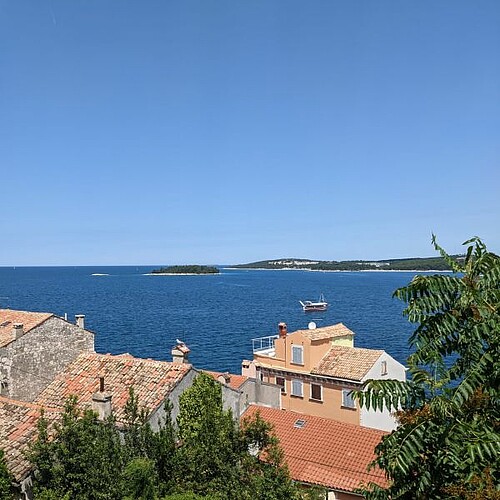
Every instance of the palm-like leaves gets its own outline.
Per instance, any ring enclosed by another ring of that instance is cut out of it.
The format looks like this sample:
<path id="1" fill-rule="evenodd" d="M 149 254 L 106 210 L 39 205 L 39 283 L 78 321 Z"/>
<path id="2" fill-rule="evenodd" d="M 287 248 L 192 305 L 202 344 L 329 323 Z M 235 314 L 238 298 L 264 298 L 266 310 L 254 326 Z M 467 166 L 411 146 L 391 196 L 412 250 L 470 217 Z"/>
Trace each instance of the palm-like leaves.
<path id="1" fill-rule="evenodd" d="M 396 291 L 393 295 L 407 303 L 405 313 L 410 321 L 418 324 L 409 341 L 414 350 L 408 361 L 411 378 L 408 382 L 388 381 L 369 381 L 364 391 L 357 394 L 360 404 L 374 408 L 390 407 L 402 408 L 397 414 L 400 425 L 377 446 L 375 464 L 385 470 L 391 482 L 388 488 L 368 487 L 364 493 L 371 499 L 389 498 L 422 499 L 453 498 L 458 490 L 462 496 L 484 489 L 485 498 L 493 490 L 500 492 L 500 360 L 500 257 L 488 251 L 480 239 L 474 238 L 464 243 L 468 247 L 463 260 L 454 260 L 438 245 L 433 236 L 433 244 L 455 272 L 448 275 L 416 276 L 409 285 Z M 488 483 L 478 481 L 487 469 Z"/>

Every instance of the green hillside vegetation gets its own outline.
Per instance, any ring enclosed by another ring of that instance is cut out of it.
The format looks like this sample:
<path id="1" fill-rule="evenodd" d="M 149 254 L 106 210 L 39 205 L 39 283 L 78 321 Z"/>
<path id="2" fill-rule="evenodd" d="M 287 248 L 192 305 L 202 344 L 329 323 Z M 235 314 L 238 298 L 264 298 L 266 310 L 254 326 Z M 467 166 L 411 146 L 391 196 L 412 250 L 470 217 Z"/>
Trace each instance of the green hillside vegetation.
<path id="1" fill-rule="evenodd" d="M 432 270 L 443 271 L 452 270 L 447 261 L 441 257 L 428 257 L 426 258 L 417 258 L 393 259 L 374 261 L 351 260 L 347 261 L 320 261 L 309 259 L 299 259 L 289 258 L 261 261 L 245 264 L 236 265 L 235 268 L 260 269 L 298 269 L 322 271 L 355 271 L 378 270 L 389 270 L 410 271 L 414 270 L 423 271 Z M 451 257 L 454 261 L 460 261 L 463 256 L 456 255 Z"/>
<path id="2" fill-rule="evenodd" d="M 217 274 L 220 272 L 219 269 L 213 266 L 193 265 L 177 265 L 171 266 L 164 267 L 150 271 L 155 274 Z"/>

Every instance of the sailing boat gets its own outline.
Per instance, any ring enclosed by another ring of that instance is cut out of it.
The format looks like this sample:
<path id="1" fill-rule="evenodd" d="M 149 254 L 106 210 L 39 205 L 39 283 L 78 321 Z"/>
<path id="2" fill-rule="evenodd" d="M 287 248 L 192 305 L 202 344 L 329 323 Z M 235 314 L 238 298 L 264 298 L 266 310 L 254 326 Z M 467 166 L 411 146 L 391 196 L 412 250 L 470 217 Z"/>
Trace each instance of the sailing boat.
<path id="1" fill-rule="evenodd" d="M 304 301 L 299 301 L 302 306 L 304 312 L 323 311 L 327 310 L 328 304 L 327 302 L 326 302 L 323 294 L 321 294 L 318 300 L 319 301 L 314 302 L 309 300 Z"/>

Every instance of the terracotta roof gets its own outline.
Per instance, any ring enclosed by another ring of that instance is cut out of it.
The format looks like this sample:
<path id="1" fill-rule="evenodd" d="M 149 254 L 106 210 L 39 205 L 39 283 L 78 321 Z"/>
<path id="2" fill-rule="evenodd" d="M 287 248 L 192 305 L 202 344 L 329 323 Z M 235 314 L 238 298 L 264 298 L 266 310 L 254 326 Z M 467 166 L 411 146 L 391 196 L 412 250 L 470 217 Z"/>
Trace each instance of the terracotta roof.
<path id="1" fill-rule="evenodd" d="M 25 478 L 31 468 L 30 464 L 23 453 L 27 451 L 29 444 L 37 437 L 37 423 L 40 416 L 41 407 L 37 405 L 13 400 L 0 396 L 0 446 L 4 450 L 6 461 L 8 468 L 18 482 Z M 60 414 L 60 410 L 50 409 L 45 409 L 44 414 L 49 422 L 56 420 Z"/>
<path id="2" fill-rule="evenodd" d="M 228 376 L 230 377 L 228 385 L 232 388 L 238 390 L 241 386 L 248 378 L 247 376 L 231 374 L 227 373 L 208 371 L 204 370 L 204 372 L 211 376 L 217 381 L 220 376 L 224 377 Z"/>
<path id="3" fill-rule="evenodd" d="M 378 350 L 341 346 L 333 346 L 327 353 L 316 368 L 312 369 L 311 373 L 319 375 L 324 375 L 362 382 L 364 377 L 384 352 L 383 350 Z"/>
<path id="4" fill-rule="evenodd" d="M 112 402 L 113 412 L 119 422 L 124 422 L 124 408 L 129 396 L 129 389 L 132 385 L 140 406 L 145 407 L 148 411 L 152 411 L 159 407 L 170 393 L 188 372 L 192 366 L 188 364 L 167 362 L 136 358 L 129 355 L 113 356 L 108 354 L 82 353 L 58 375 L 55 379 L 39 396 L 35 403 L 48 406 L 63 407 L 65 400 L 71 395 L 77 395 L 80 406 L 91 408 L 92 395 L 99 390 L 99 378 L 104 376 L 105 392 L 112 394 Z"/>
<path id="5" fill-rule="evenodd" d="M 281 446 L 292 478 L 297 481 L 324 486 L 328 488 L 346 491 L 352 491 L 362 484 L 373 482 L 382 486 L 387 484 L 383 471 L 377 468 L 367 471 L 367 467 L 375 457 L 374 449 L 386 432 L 314 416 L 289 411 L 251 405 L 243 415 L 243 419 L 260 411 L 261 417 L 272 424 Z M 294 425 L 299 419 L 305 422 L 301 429 Z"/>
<path id="6" fill-rule="evenodd" d="M 24 325 L 23 330 L 26 333 L 39 325 L 54 315 L 50 313 L 31 312 L 6 309 L 0 309 L 0 347 L 4 347 L 14 340 L 13 325 L 15 323 L 21 323 Z"/>
<path id="7" fill-rule="evenodd" d="M 298 330 L 292 333 L 299 333 L 313 341 L 318 340 L 334 338 L 349 335 L 354 335 L 354 332 L 341 323 L 337 323 L 339 324 L 311 329 Z"/>

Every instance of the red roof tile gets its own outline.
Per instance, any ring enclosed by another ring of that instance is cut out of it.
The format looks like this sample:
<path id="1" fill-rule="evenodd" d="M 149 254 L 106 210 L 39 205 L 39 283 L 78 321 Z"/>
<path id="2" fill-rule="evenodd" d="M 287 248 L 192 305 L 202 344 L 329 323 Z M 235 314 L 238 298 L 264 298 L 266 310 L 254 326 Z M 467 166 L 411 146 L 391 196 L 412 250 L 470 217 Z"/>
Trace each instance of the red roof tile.
<path id="1" fill-rule="evenodd" d="M 26 333 L 38 326 L 54 315 L 51 313 L 46 313 L 22 311 L 7 309 L 0 309 L 0 347 L 4 347 L 14 340 L 13 325 L 15 323 L 21 323 L 24 325 L 23 330 Z"/>
<path id="2" fill-rule="evenodd" d="M 337 324 L 323 327 L 319 327 L 312 329 L 308 329 L 294 331 L 289 335 L 299 333 L 308 338 L 312 341 L 318 340 L 329 339 L 347 336 L 355 336 L 354 332 L 349 329 L 342 322 Z"/>
<path id="3" fill-rule="evenodd" d="M 26 477 L 30 470 L 31 466 L 24 453 L 26 452 L 30 443 L 36 439 L 37 433 L 37 423 L 41 413 L 41 407 L 31 403 L 21 402 L 0 396 L 0 447 L 4 450 L 6 462 L 9 469 L 16 481 L 20 481 Z M 47 420 L 51 422 L 59 418 L 60 414 L 59 410 L 47 407 L 44 411 L 44 415 Z"/>
<path id="4" fill-rule="evenodd" d="M 71 395 L 76 395 L 81 406 L 90 408 L 93 394 L 99 390 L 99 378 L 104 376 L 105 391 L 112 395 L 112 402 L 113 412 L 119 422 L 124 422 L 124 407 L 128 399 L 130 385 L 134 387 L 134 393 L 138 397 L 139 405 L 145 408 L 149 411 L 153 411 L 161 405 L 165 399 L 191 368 L 189 364 L 165 362 L 143 359 L 120 355 L 116 356 L 91 353 L 83 353 L 70 364 L 56 378 L 39 396 L 36 403 L 56 407 L 63 407 L 65 400 Z"/>
<path id="5" fill-rule="evenodd" d="M 382 486 L 387 484 L 384 474 L 378 467 L 367 472 L 368 464 L 375 458 L 374 449 L 386 432 L 367 428 L 323 418 L 294 412 L 251 405 L 244 414 L 243 418 L 252 416 L 259 411 L 262 418 L 272 424 L 284 453 L 292 478 L 297 481 L 324 486 L 333 489 L 352 491 L 364 483 L 374 482 Z M 300 428 L 293 426 L 299 418 L 306 423 Z"/>
<path id="6" fill-rule="evenodd" d="M 229 377 L 229 381 L 228 385 L 232 388 L 238 390 L 241 386 L 248 378 L 247 376 L 231 374 L 227 373 L 219 372 L 208 371 L 204 370 L 204 372 L 211 376 L 216 380 L 219 380 L 219 377 Z"/>
<path id="7" fill-rule="evenodd" d="M 340 346 L 333 346 L 327 353 L 316 368 L 312 369 L 311 373 L 319 375 L 324 375 L 357 381 L 362 381 L 368 372 L 383 353 L 385 351 L 379 350 Z"/>

